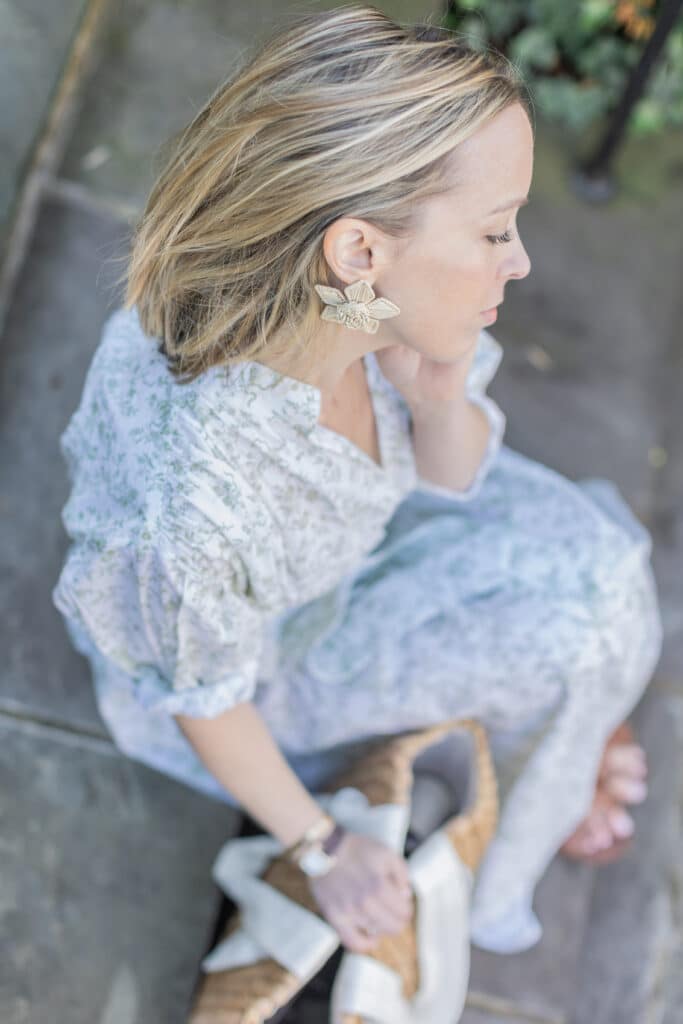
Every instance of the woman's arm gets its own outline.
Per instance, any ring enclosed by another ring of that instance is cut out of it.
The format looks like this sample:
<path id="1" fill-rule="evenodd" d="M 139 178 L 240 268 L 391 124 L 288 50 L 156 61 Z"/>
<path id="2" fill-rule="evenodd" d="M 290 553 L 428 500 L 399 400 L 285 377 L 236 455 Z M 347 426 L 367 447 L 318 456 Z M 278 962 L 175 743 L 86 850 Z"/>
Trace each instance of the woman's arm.
<path id="1" fill-rule="evenodd" d="M 488 418 L 483 410 L 464 397 L 449 402 L 411 409 L 413 444 L 418 475 L 429 482 L 458 491 L 465 491 L 470 487 L 485 456 L 491 434 L 491 426 Z"/>
<path id="2" fill-rule="evenodd" d="M 428 483 L 457 492 L 466 492 L 476 479 L 492 440 L 492 428 L 488 416 L 478 403 L 470 400 L 469 388 L 480 395 L 500 360 L 500 345 L 481 332 L 476 342 L 458 359 L 450 363 L 437 363 L 400 344 L 377 350 L 376 358 L 383 374 L 402 396 L 410 412 L 412 441 L 418 476 Z M 472 368 L 481 349 L 478 376 Z"/>
<path id="3" fill-rule="evenodd" d="M 290 847 L 301 838 L 308 827 L 325 813 L 294 773 L 276 744 L 262 717 L 251 702 L 243 702 L 212 718 L 197 718 L 179 714 L 173 716 L 206 767 L 251 816 L 286 847 Z"/>

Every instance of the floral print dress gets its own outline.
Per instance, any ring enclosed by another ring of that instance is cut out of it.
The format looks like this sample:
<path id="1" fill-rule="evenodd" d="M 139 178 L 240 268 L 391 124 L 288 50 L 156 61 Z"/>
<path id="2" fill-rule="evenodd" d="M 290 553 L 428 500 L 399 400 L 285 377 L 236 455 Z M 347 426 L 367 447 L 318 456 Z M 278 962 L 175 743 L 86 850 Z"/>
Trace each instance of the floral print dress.
<path id="1" fill-rule="evenodd" d="M 605 738 L 638 702 L 661 656 L 662 624 L 650 559 L 652 538 L 607 479 L 573 481 L 504 445 L 505 415 L 485 390 L 502 360 L 502 347 L 482 329 L 467 382 L 467 395 L 487 413 L 491 426 L 488 447 L 471 487 L 461 493 L 421 480 L 415 465 L 408 408 L 371 353 L 364 358 L 378 429 L 381 465 L 345 437 L 319 424 L 320 390 L 256 362 L 210 369 L 190 384 L 178 385 L 157 345 L 141 328 L 136 309 L 111 313 L 88 370 L 81 399 L 60 440 L 72 488 L 61 516 L 71 543 L 52 596 L 74 645 L 89 661 L 100 713 L 122 752 L 228 804 L 236 801 L 203 766 L 172 714 L 212 717 L 242 701 L 253 701 L 295 772 L 313 792 L 374 738 L 460 716 L 478 718 L 488 730 L 501 793 L 500 823 L 475 880 L 471 913 L 471 941 L 494 952 L 518 952 L 538 943 L 543 931 L 532 905 L 535 888 L 559 847 L 589 810 Z"/>

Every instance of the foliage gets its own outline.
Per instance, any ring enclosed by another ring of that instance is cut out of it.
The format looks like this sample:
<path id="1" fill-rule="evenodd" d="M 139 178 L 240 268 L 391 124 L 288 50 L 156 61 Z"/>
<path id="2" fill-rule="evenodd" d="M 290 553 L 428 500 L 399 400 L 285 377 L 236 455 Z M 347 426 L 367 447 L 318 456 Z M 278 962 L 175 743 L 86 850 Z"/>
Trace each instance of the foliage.
<path id="1" fill-rule="evenodd" d="M 493 48 L 505 54 L 522 72 L 540 114 L 577 134 L 616 108 L 630 74 L 640 58 L 645 44 L 654 30 L 661 0 L 452 0 L 444 24 L 462 34 L 478 49 Z M 651 134 L 668 126 L 683 126 L 683 20 L 679 20 L 670 33 L 664 49 L 646 83 L 645 92 L 632 112 L 627 131 L 635 135 Z"/>

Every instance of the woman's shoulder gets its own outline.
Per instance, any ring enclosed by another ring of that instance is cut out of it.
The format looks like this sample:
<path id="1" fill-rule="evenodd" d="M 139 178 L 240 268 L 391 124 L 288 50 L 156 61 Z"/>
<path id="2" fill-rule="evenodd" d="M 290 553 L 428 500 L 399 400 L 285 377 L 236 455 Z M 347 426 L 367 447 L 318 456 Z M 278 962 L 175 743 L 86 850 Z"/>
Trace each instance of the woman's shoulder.
<path id="1" fill-rule="evenodd" d="M 156 342 L 142 331 L 136 310 L 119 309 L 107 318 L 89 367 L 78 406 L 60 437 L 60 449 L 68 467 L 72 490 L 62 517 L 71 535 L 95 535 L 108 528 L 122 538 L 154 523 L 171 521 L 173 510 L 181 509 L 188 520 L 188 530 L 196 529 L 199 521 L 225 524 L 249 519 L 249 489 L 240 450 L 245 444 L 245 433 L 238 426 L 248 415 L 248 403 L 239 402 L 239 390 L 228 388 L 217 369 L 188 384 L 178 384 Z M 189 512 L 194 503 L 199 515 L 190 521 Z"/>

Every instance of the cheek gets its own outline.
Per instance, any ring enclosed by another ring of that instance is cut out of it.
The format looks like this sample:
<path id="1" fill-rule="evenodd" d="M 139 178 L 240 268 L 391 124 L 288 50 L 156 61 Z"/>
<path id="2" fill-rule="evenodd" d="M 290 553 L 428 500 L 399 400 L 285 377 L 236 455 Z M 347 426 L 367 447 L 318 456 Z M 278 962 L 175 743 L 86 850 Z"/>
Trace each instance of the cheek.
<path id="1" fill-rule="evenodd" d="M 471 321 L 494 295 L 495 262 L 484 246 L 478 248 L 474 243 L 459 247 L 456 252 L 453 245 L 442 244 L 436 249 L 432 246 L 429 251 L 415 253 L 413 259 L 401 265 L 390 283 L 396 295 L 404 297 L 396 299 L 403 312 L 402 326 L 409 332 L 428 329 L 438 331 L 441 325 L 451 325 Z M 387 297 L 391 299 L 392 295 L 387 292 Z"/>
<path id="2" fill-rule="evenodd" d="M 452 313 L 460 310 L 464 315 L 474 310 L 479 310 L 482 296 L 490 296 L 492 290 L 490 286 L 491 272 L 485 261 L 477 260 L 471 256 L 468 260 L 452 261 L 435 268 L 431 280 L 431 288 L 436 306 L 444 307 Z"/>

